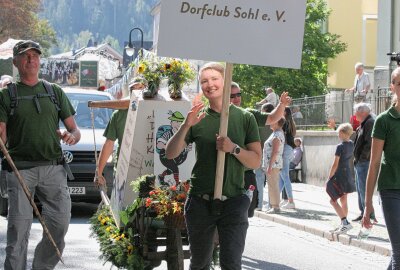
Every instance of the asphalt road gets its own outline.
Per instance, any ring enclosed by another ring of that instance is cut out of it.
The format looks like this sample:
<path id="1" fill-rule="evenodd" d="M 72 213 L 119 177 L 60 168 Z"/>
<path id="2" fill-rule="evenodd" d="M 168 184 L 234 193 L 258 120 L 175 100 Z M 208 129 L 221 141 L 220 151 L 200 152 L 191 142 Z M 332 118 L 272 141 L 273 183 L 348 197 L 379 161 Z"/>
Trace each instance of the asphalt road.
<path id="1" fill-rule="evenodd" d="M 251 218 L 245 250 L 243 257 L 243 264 L 242 269 L 246 270 L 255 269 L 266 269 L 289 270 L 293 269 L 316 270 L 322 269 L 326 270 L 347 269 L 373 270 L 386 269 L 390 258 L 353 247 L 343 245 L 337 242 L 332 242 L 305 232 L 298 231 L 285 226 L 258 218 Z M 66 265 L 59 264 L 56 269 L 74 269 L 78 270 L 111 269 L 111 264 L 102 262 L 98 257 L 100 256 L 99 247 L 95 239 L 90 237 L 88 219 L 96 209 L 96 205 L 82 204 L 73 204 L 73 215 L 66 240 L 66 246 L 63 256 Z M 42 234 L 41 226 L 36 220 L 32 227 L 29 246 L 28 265 L 32 262 L 33 251 Z M 6 219 L 0 216 L 0 269 L 2 269 L 5 256 Z M 167 270 L 166 262 L 156 269 Z M 188 261 L 185 261 L 185 269 L 188 269 Z"/>

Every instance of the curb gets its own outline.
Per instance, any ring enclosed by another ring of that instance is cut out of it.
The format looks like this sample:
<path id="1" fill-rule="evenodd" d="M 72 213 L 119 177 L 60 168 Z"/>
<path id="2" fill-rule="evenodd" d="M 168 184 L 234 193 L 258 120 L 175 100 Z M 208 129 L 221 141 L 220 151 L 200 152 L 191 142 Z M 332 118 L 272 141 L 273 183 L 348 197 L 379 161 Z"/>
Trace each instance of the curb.
<path id="1" fill-rule="evenodd" d="M 304 231 L 329 240 L 339 242 L 345 245 L 348 245 L 363 249 L 368 251 L 377 253 L 384 256 L 391 256 L 391 249 L 386 247 L 367 242 L 348 235 L 344 234 L 337 235 L 328 231 L 313 227 L 297 223 L 276 214 L 267 214 L 261 211 L 255 211 L 254 216 L 273 222 L 275 222 L 292 228 L 297 230 Z"/>

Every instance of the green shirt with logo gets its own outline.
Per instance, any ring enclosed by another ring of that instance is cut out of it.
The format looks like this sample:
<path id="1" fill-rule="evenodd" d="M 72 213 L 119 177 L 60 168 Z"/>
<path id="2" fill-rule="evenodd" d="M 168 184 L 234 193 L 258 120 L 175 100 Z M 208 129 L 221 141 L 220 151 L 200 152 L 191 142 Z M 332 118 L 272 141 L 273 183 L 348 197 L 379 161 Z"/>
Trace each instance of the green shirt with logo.
<path id="1" fill-rule="evenodd" d="M 216 135 L 219 131 L 220 123 L 220 114 L 207 107 L 205 110 L 206 116 L 197 124 L 191 127 L 186 137 L 186 144 L 194 142 L 196 146 L 196 161 L 192 171 L 190 194 L 213 194 L 214 190 L 216 167 L 217 162 Z M 251 113 L 244 110 L 233 105 L 230 105 L 229 110 L 228 132 L 227 135 L 233 143 L 237 144 L 244 149 L 247 144 L 260 141 L 257 124 L 255 118 Z M 242 164 L 234 155 L 227 153 L 225 157 L 225 163 L 223 185 L 223 189 L 222 194 L 228 197 L 233 197 L 244 193 L 244 172 L 245 168 Z"/>
<path id="2" fill-rule="evenodd" d="M 384 140 L 384 147 L 381 162 L 381 166 L 378 178 L 378 190 L 395 189 L 400 189 L 400 153 L 399 149 L 400 141 L 400 114 L 393 106 L 376 118 L 372 133 L 372 137 L 377 139 Z"/>
<path id="3" fill-rule="evenodd" d="M 30 98 L 26 97 L 28 96 L 47 93 L 41 80 L 35 86 L 28 86 L 20 82 L 16 82 L 18 96 L 27 98 L 18 100 L 18 105 L 15 109 L 14 115 L 10 115 L 11 110 L 10 106 L 11 100 L 7 88 L 0 89 L 0 122 L 6 123 L 7 137 L 7 144 L 10 155 L 14 161 L 44 161 L 55 160 L 61 157 L 62 151 L 59 137 L 56 132 L 59 127 L 59 119 L 63 120 L 75 114 L 75 111 L 68 98 L 59 86 L 53 84 L 53 90 L 57 98 L 61 111 L 58 112 L 55 105 L 48 96 L 35 99 Z M 39 106 L 40 112 L 38 110 Z"/>

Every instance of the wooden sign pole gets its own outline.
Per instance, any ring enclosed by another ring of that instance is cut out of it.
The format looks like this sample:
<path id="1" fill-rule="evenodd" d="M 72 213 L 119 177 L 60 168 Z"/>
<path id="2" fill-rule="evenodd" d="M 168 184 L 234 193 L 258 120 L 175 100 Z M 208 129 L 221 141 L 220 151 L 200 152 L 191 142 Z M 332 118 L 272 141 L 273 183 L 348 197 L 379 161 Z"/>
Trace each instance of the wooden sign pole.
<path id="1" fill-rule="evenodd" d="M 224 90 L 223 97 L 223 102 L 220 121 L 220 125 L 219 136 L 227 136 L 229 113 L 230 98 L 232 77 L 233 67 L 233 63 L 227 63 L 225 71 Z M 225 155 L 226 153 L 222 151 L 218 151 L 217 158 L 217 162 L 215 182 L 214 191 L 214 200 L 221 200 L 222 194 L 223 181 L 224 171 Z"/>

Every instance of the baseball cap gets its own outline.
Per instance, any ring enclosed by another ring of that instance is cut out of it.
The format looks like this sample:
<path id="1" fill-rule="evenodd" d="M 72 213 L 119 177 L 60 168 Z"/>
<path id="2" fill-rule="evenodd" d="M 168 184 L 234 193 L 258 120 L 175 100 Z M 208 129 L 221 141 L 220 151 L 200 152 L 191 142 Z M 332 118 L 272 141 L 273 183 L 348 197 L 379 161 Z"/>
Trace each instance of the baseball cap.
<path id="1" fill-rule="evenodd" d="M 15 44 L 15 45 L 13 48 L 13 55 L 14 57 L 23 53 L 31 49 L 35 49 L 39 54 L 42 54 L 41 48 L 39 44 L 31 40 L 22 40 Z"/>

